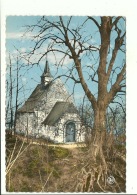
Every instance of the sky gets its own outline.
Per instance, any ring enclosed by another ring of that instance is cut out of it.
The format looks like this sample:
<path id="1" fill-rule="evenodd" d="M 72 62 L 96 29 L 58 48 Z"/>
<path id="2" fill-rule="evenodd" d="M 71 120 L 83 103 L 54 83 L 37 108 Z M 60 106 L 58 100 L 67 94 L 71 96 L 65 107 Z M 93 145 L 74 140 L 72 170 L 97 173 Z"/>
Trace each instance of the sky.
<path id="1" fill-rule="evenodd" d="M 29 25 L 36 24 L 41 17 L 39 16 L 8 16 L 6 19 L 6 61 L 9 65 L 9 53 L 11 60 L 12 64 L 16 64 L 16 60 L 17 50 L 21 52 L 27 52 L 31 50 L 34 46 L 34 42 L 32 40 L 32 36 L 35 35 L 36 31 L 23 35 L 26 30 L 26 26 Z M 20 74 L 22 75 L 20 79 L 20 83 L 24 86 L 25 92 L 20 93 L 20 101 L 26 100 L 35 88 L 40 82 L 40 77 L 44 69 L 46 58 L 43 58 L 38 66 L 33 66 L 33 68 L 28 67 L 26 72 L 26 66 L 20 70 Z M 82 56 L 81 58 L 83 66 L 83 73 L 85 78 L 88 86 L 93 92 L 97 97 L 97 87 L 96 83 L 88 82 L 89 78 L 89 74 L 92 73 L 91 69 L 87 69 L 87 65 L 91 66 L 91 64 L 98 60 L 98 52 L 93 53 L 95 60 Z M 68 67 L 72 67 L 73 61 L 67 58 L 64 62 L 63 66 L 59 68 L 57 73 L 57 67 L 55 66 L 56 62 L 54 57 L 52 54 L 48 54 L 47 59 L 49 63 L 51 74 L 55 77 L 61 74 L 68 75 Z M 98 30 L 94 24 L 88 21 L 83 31 L 83 35 L 90 35 L 91 37 L 89 43 L 99 47 L 100 41 Z M 84 92 L 80 84 L 76 84 L 74 92 L 74 101 L 76 105 L 81 104 L 84 96 Z M 75 29 L 83 21 L 87 18 L 78 16 L 79 17 L 73 17 L 70 27 Z M 74 83 L 71 79 L 66 81 L 66 77 L 60 77 L 65 84 L 70 94 L 73 92 L 73 87 Z M 33 56 L 32 62 L 37 61 L 40 56 L 40 53 L 45 51 L 48 43 L 48 40 L 35 56 Z M 123 54 L 119 54 L 116 60 L 116 64 L 120 63 L 124 58 Z M 114 37 L 116 36 L 113 32 L 112 37 L 111 50 L 114 46 Z M 58 53 L 57 56 L 57 62 L 62 58 L 62 54 Z M 53 21 L 57 19 L 57 17 L 48 17 Z M 13 77 L 17 77 L 15 71 L 13 71 Z M 111 51 L 107 58 L 110 59 L 111 56 Z M 69 19 L 65 16 L 64 21 L 66 21 Z M 74 71 L 74 73 L 77 78 L 77 73 Z M 96 17 L 99 23 L 100 19 Z M 24 65 L 27 61 L 23 61 Z M 124 29 L 126 27 L 122 24 Z M 111 88 L 109 84 L 108 89 Z M 98 62 L 97 64 L 94 66 L 97 66 Z M 121 101 L 120 99 L 117 101 Z"/>

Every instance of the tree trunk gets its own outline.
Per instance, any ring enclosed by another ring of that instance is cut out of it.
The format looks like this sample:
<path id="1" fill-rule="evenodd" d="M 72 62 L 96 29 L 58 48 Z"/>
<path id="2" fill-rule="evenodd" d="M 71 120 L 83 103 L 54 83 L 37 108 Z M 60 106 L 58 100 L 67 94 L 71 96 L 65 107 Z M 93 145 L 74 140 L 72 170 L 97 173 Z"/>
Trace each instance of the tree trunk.
<path id="1" fill-rule="evenodd" d="M 16 72 L 17 70 L 16 75 L 17 78 L 16 83 L 16 98 L 15 111 L 14 125 L 14 137 L 16 134 L 16 125 L 17 117 L 18 103 L 18 98 L 19 88 L 18 90 L 19 86 L 19 69 L 18 65 L 19 67 L 18 60 L 18 56 L 17 59 L 17 63 L 16 61 L 17 65 L 17 69 Z"/>
<path id="2" fill-rule="evenodd" d="M 103 152 L 103 149 L 105 145 L 106 141 L 106 107 L 99 107 L 93 112 L 95 112 L 94 115 L 94 120 L 93 135 L 93 139 L 91 145 L 91 150 L 92 156 L 95 161 L 98 159 L 100 159 L 105 166 L 106 164 L 106 163 Z"/>

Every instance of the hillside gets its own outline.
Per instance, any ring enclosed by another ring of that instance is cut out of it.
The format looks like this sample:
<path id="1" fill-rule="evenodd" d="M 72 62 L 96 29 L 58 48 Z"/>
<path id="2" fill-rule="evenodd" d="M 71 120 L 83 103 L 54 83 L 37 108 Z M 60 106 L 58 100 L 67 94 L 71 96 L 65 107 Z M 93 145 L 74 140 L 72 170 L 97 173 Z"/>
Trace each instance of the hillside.
<path id="1" fill-rule="evenodd" d="M 86 191 L 88 190 L 87 186 L 88 184 L 84 184 L 84 179 L 83 174 L 89 161 L 88 156 L 87 158 L 88 151 L 87 147 L 81 147 L 81 145 L 72 147 L 64 148 L 63 145 L 53 145 L 45 142 L 45 145 L 40 144 L 28 143 L 24 142 L 18 138 L 11 137 L 6 140 L 6 157 L 7 165 L 6 186 L 6 190 L 10 192 L 67 192 Z M 116 191 L 118 192 L 125 191 L 125 181 L 117 177 L 118 185 L 114 184 L 108 188 L 108 191 Z M 101 192 L 102 190 L 96 183 L 90 191 Z M 121 165 L 121 166 L 123 170 L 123 165 Z"/>

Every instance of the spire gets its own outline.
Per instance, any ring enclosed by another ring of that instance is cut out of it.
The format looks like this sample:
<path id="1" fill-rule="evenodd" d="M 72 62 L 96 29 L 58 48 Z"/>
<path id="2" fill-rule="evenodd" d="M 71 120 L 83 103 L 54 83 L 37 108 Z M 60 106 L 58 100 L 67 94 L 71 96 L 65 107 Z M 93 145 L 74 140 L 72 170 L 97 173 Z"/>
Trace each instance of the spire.
<path id="1" fill-rule="evenodd" d="M 51 73 L 50 72 L 48 61 L 46 60 L 44 71 L 43 75 L 41 76 L 48 77 L 52 77 Z"/>
<path id="2" fill-rule="evenodd" d="M 46 60 L 44 71 L 42 75 L 41 76 L 41 82 L 42 86 L 45 86 L 52 81 L 53 78 L 50 72 L 49 65 L 48 66 L 48 61 Z"/>

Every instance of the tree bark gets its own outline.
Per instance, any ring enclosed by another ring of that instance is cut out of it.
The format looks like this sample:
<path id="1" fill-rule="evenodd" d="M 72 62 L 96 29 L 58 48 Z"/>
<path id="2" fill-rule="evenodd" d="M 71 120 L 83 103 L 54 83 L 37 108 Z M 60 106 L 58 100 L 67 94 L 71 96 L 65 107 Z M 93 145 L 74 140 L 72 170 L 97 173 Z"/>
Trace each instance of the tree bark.
<path id="1" fill-rule="evenodd" d="M 106 164 L 105 158 L 103 152 L 103 147 L 105 143 L 106 135 L 106 110 L 108 105 L 108 101 L 107 82 L 108 82 L 106 72 L 107 56 L 110 45 L 110 39 L 111 25 L 112 21 L 111 17 L 102 17 L 101 20 L 100 32 L 101 38 L 100 58 L 99 66 L 97 71 L 98 73 L 98 96 L 97 103 L 94 109 L 94 119 L 93 136 L 93 140 L 91 146 L 92 156 L 96 161 L 96 159 L 100 159 L 105 166 Z"/>
<path id="2" fill-rule="evenodd" d="M 91 144 L 91 149 L 90 147 L 92 155 L 92 156 L 95 161 L 98 159 L 100 159 L 100 160 L 103 164 L 104 165 L 106 166 L 106 163 L 103 151 L 103 149 L 105 145 L 106 141 L 105 142 L 106 138 L 106 107 L 102 107 L 98 106 L 94 112 L 94 119 L 93 134 L 92 139 L 93 137 Z"/>

